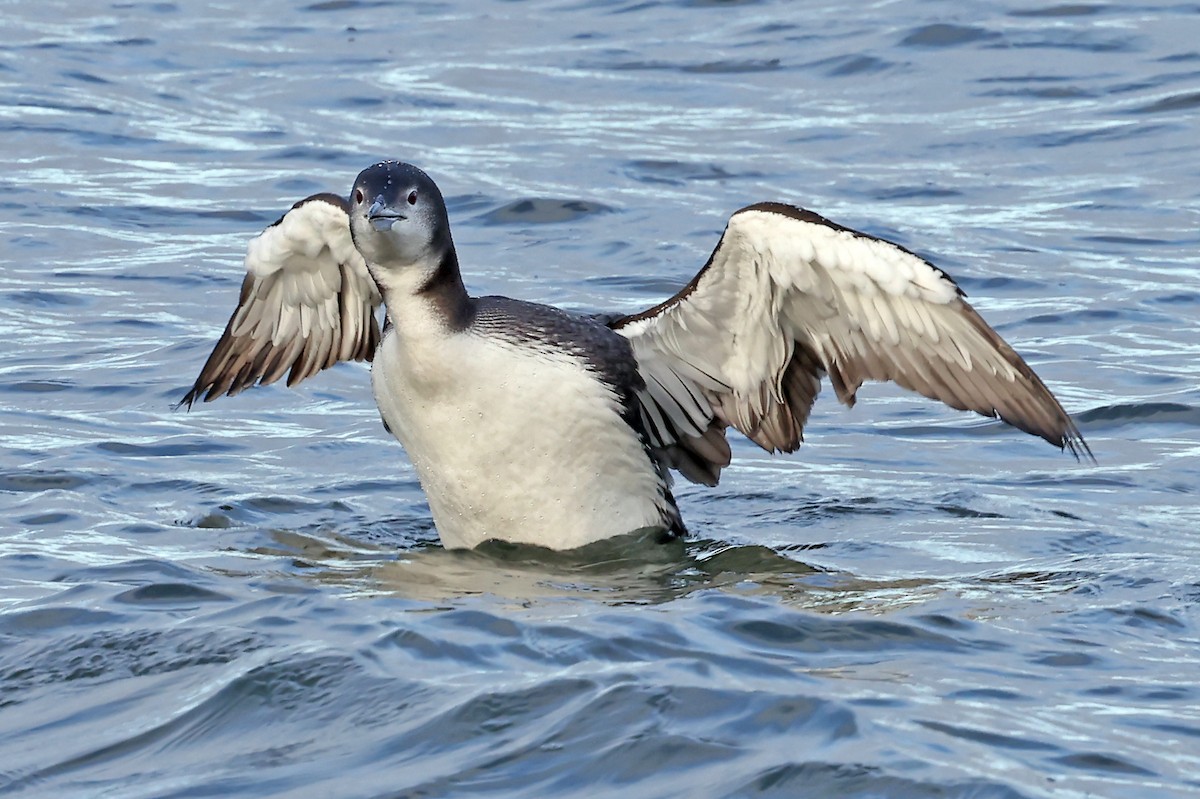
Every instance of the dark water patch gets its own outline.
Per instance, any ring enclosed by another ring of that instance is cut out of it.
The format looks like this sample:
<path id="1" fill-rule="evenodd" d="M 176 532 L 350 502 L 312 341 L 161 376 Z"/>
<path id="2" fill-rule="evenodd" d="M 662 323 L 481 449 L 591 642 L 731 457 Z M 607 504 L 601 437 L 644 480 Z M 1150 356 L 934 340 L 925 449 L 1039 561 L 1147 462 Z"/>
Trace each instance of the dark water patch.
<path id="1" fill-rule="evenodd" d="M 712 542 L 696 541 L 695 549 L 703 547 L 703 551 L 695 554 L 698 569 L 709 575 L 729 574 L 760 579 L 767 575 L 787 575 L 797 577 L 818 573 L 822 570 L 768 547 L 757 545 L 716 545 Z M 790 553 L 801 553 L 823 548 L 823 544 L 806 544 L 786 549 Z"/>
<path id="2" fill-rule="evenodd" d="M 336 99 L 335 104 L 338 107 L 356 109 L 365 109 L 376 108 L 384 105 L 385 101 L 382 97 L 374 96 L 350 96 Z"/>
<path id="3" fill-rule="evenodd" d="M 1132 424 L 1153 423 L 1167 423 L 1188 426 L 1200 426 L 1200 408 L 1180 403 L 1164 402 L 1142 402 L 1138 403 L 1122 403 L 1094 408 L 1076 415 L 1077 423 L 1087 425 L 1089 429 L 1104 430 L 1118 429 Z"/>
<path id="4" fill-rule="evenodd" d="M 1013 17 L 1031 17 L 1035 18 L 1052 17 L 1058 18 L 1069 17 L 1090 16 L 1100 14 L 1106 11 L 1109 7 L 1096 4 L 1060 4 L 1041 8 L 1021 9 L 1009 10 L 1007 14 Z"/>
<path id="5" fill-rule="evenodd" d="M 240 448 L 229 444 L 224 444 L 209 438 L 201 440 L 168 441 L 160 443 L 145 444 L 117 441 L 103 441 L 93 445 L 92 449 L 109 454 L 130 457 L 172 457 L 221 453 L 236 451 Z"/>
<path id="6" fill-rule="evenodd" d="M 999 34 L 974 26 L 964 26 L 942 23 L 936 23 L 914 29 L 899 42 L 899 46 L 919 48 L 945 48 L 986 41 L 991 41 L 999 38 Z"/>
<path id="7" fill-rule="evenodd" d="M 951 631 L 964 632 L 974 630 L 974 625 L 962 619 L 949 616 L 939 613 L 923 614 L 916 618 L 922 623 L 940 629 Z"/>
<path id="8" fill-rule="evenodd" d="M 1200 61 L 1200 51 L 1189 51 L 1191 52 L 1177 53 L 1161 57 L 1155 60 L 1161 63 L 1188 63 Z"/>
<path id="9" fill-rule="evenodd" d="M 1109 38 L 1099 38 L 1095 31 L 1060 30 L 1051 29 L 1010 34 L 1004 43 L 990 46 L 996 47 L 1015 48 L 1076 50 L 1089 53 L 1130 53 L 1139 51 L 1137 40 L 1131 37 Z"/>
<path id="10" fill-rule="evenodd" d="M 770 767 L 762 771 L 751 780 L 730 792 L 730 796 L 751 796 L 772 799 L 824 799 L 831 796 L 846 799 L 896 799 L 920 797 L 942 799 L 1025 799 L 1024 795 L 1006 786 L 985 781 L 943 782 L 922 782 L 890 774 L 884 769 L 859 765 L 816 762 L 802 762 Z"/>
<path id="11" fill-rule="evenodd" d="M 619 71 L 675 71 L 686 74 L 714 75 L 755 73 L 776 71 L 782 68 L 782 60 L 775 58 L 761 59 L 724 60 L 689 64 L 682 64 L 663 61 L 639 60 L 606 65 L 604 68 Z"/>
<path id="12" fill-rule="evenodd" d="M 0 391 L 14 393 L 45 394 L 73 390 L 77 388 L 73 382 L 60 380 L 30 380 L 26 381 L 16 381 L 0 384 Z"/>
<path id="13" fill-rule="evenodd" d="M 1139 311 L 1135 308 L 1088 308 L 1059 313 L 1039 314 L 1024 319 L 1025 324 L 1043 324 L 1047 325 L 1068 324 L 1077 324 L 1093 320 L 1105 321 L 1124 320 L 1155 322 L 1161 321 L 1160 316 L 1143 311 Z"/>
<path id="14" fill-rule="evenodd" d="M 1142 702 L 1160 702 L 1181 703 L 1192 702 L 1195 698 L 1197 692 L 1193 686 L 1165 686 L 1152 689 L 1136 689 L 1125 691 L 1122 695 L 1128 695 Z"/>
<path id="15" fill-rule="evenodd" d="M 1085 241 L 1111 244 L 1128 245 L 1138 249 L 1179 243 L 1165 239 L 1108 234 L 1076 237 L 1078 241 Z"/>
<path id="16" fill-rule="evenodd" d="M 201 603 L 230 601 L 230 597 L 224 594 L 186 583 L 154 583 L 123 592 L 112 598 L 116 603 L 143 606 L 170 606 L 174 607 L 181 606 L 193 607 Z"/>
<path id="17" fill-rule="evenodd" d="M 746 646 L 771 650 L 817 654 L 833 652 L 878 652 L 899 649 L 917 649 L 927 651 L 960 651 L 965 645 L 954 638 L 910 625 L 887 621 L 867 619 L 840 619 L 832 621 L 823 617 L 798 616 L 787 620 L 762 618 L 735 622 L 721 627 L 725 634 Z"/>
<path id="18" fill-rule="evenodd" d="M 202 515 L 184 523 L 187 526 L 203 529 L 229 529 L 239 525 L 241 523 L 234 520 L 231 516 L 218 512 L 213 511 Z"/>
<path id="19" fill-rule="evenodd" d="M 1152 608 L 1144 607 L 1135 607 L 1131 608 L 1107 608 L 1072 615 L 1072 619 L 1087 627 L 1103 625 L 1117 624 L 1131 628 L 1160 630 L 1166 634 L 1175 634 L 1188 628 L 1186 624 L 1171 615 Z"/>
<path id="20" fill-rule="evenodd" d="M 978 510 L 958 505 L 946 504 L 940 504 L 935 506 L 937 510 L 953 517 L 959 518 L 976 519 L 999 519 L 1006 518 L 1003 514 L 987 511 Z"/>
<path id="21" fill-rule="evenodd" d="M 177 494 L 189 494 L 218 495 L 227 491 L 227 487 L 207 482 L 201 482 L 184 478 L 168 478 L 163 480 L 134 482 L 127 486 L 128 490 L 158 494 L 165 492 Z"/>
<path id="22" fill-rule="evenodd" d="M 1130 113 L 1143 114 L 1169 113 L 1183 111 L 1189 111 L 1200 108 L 1200 92 L 1188 92 L 1169 96 L 1131 110 Z"/>
<path id="23" fill-rule="evenodd" d="M 19 493 L 34 493 L 55 490 L 69 491 L 82 487 L 93 481 L 94 476 L 58 471 L 35 469 L 20 471 L 0 472 L 0 491 Z"/>
<path id="24" fill-rule="evenodd" d="M 70 572 L 64 573 L 53 578 L 53 582 L 82 583 L 103 583 L 132 584 L 154 581 L 195 582 L 196 573 L 180 565 L 163 560 L 148 558 L 137 558 L 116 563 L 93 566 L 74 566 Z"/>
<path id="25" fill-rule="evenodd" d="M 244 133 L 245 138 L 251 141 L 258 142 L 270 142 L 283 140 L 288 137 L 288 132 L 277 128 L 268 128 L 259 130 L 249 130 Z"/>
<path id="26" fill-rule="evenodd" d="M 413 96 L 403 96 L 396 101 L 402 104 L 421 109 L 442 110 L 454 109 L 460 106 L 456 103 L 449 100 L 444 100 L 427 97 Z"/>
<path id="27" fill-rule="evenodd" d="M 794 671 L 785 663 L 773 663 L 754 658 L 748 658 L 736 651 L 715 651 L 693 642 L 679 639 L 674 630 L 667 625 L 654 625 L 643 634 L 619 634 L 604 638 L 592 638 L 567 651 L 570 655 L 590 661 L 633 665 L 650 662 L 672 662 L 684 664 L 681 668 L 699 675 L 709 674 L 714 668 L 734 677 L 740 676 L 750 679 L 778 679 L 799 684 Z"/>
<path id="28" fill-rule="evenodd" d="M 272 186 L 280 192 L 288 194 L 297 199 L 328 191 L 333 187 L 328 184 L 322 183 L 302 177 L 288 178 L 277 181 Z M 281 203 L 279 210 L 275 213 L 275 218 L 279 218 L 281 214 L 285 212 L 289 206 L 285 203 Z M 331 193 L 339 194 L 338 190 Z"/>
<path id="29" fill-rule="evenodd" d="M 81 517 L 73 513 L 62 511 L 53 511 L 38 513 L 33 515 L 22 517 L 17 520 L 19 524 L 29 527 L 47 527 L 60 525 L 68 523 L 76 523 L 80 521 Z"/>
<path id="30" fill-rule="evenodd" d="M 523 568 L 547 569 L 556 572 L 599 574 L 624 571 L 630 566 L 637 567 L 655 563 L 678 563 L 685 553 L 685 542 L 675 539 L 664 542 L 655 532 L 633 532 L 566 551 L 557 551 L 529 545 L 517 545 L 499 541 L 489 541 L 473 550 L 473 554 L 486 559 L 488 563 L 518 565 Z"/>
<path id="31" fill-rule="evenodd" d="M 1118 551 L 1127 544 L 1127 539 L 1123 536 L 1096 529 L 1081 529 L 1046 538 L 1043 544 L 1049 551 L 1074 554 L 1083 553 L 1098 553 Z M 1092 574 L 1092 580 L 1130 579 L 1119 575 Z M 1076 575 L 1082 577 L 1084 573 L 1070 570 L 1051 572 L 1061 576 Z"/>
<path id="32" fill-rule="evenodd" d="M 1135 726 L 1150 730 L 1155 730 L 1166 733 L 1173 736 L 1181 735 L 1187 737 L 1200 738 L 1200 726 L 1191 726 L 1183 724 L 1170 722 L 1153 722 L 1136 720 L 1128 722 L 1131 726 Z"/>
<path id="33" fill-rule="evenodd" d="M 923 186 L 897 186 L 879 189 L 873 192 L 871 196 L 880 200 L 925 199 L 937 199 L 961 196 L 962 192 L 958 190 L 934 186 L 930 183 Z"/>
<path id="34" fill-rule="evenodd" d="M 364 160 L 361 153 L 316 146 L 297 146 L 266 153 L 262 156 L 263 160 L 272 161 L 281 161 L 303 163 L 311 161 L 319 163 L 358 163 Z"/>
<path id="35" fill-rule="evenodd" d="M 1069 570 L 1017 570 L 981 577 L 980 582 L 987 584 L 999 584 L 1032 588 L 1042 591 L 1055 592 L 1075 592 L 1095 584 L 1101 575 L 1093 571 Z M 1074 552 L 1070 544 L 1051 548 Z"/>
<path id="36" fill-rule="evenodd" d="M 896 63 L 872 56 L 858 54 L 841 56 L 815 62 L 807 66 L 823 70 L 824 74 L 830 77 L 847 77 L 861 75 L 869 75 L 883 73 L 898 66 Z"/>
<path id="37" fill-rule="evenodd" d="M 170 525 L 150 523 L 146 522 L 144 523 L 122 524 L 117 530 L 121 533 L 137 536 L 163 532 L 170 529 Z"/>
<path id="38" fill-rule="evenodd" d="M 717 8 L 736 7 L 752 5 L 760 5 L 764 3 L 764 0 L 676 0 L 677 4 L 683 7 L 700 8 Z"/>
<path id="39" fill-rule="evenodd" d="M 789 522 L 802 522 L 846 516 L 893 516 L 904 511 L 901 503 L 870 496 L 823 498 L 797 501 L 793 500 L 790 507 L 779 504 L 781 497 L 771 496 L 771 509 L 761 512 L 769 516 L 779 515 L 781 520 Z M 765 498 L 758 495 L 750 495 L 736 494 L 737 498 L 755 500 Z"/>
<path id="40" fill-rule="evenodd" d="M 1188 305 L 1200 303 L 1200 293 L 1192 292 L 1176 292 L 1168 294 L 1157 296 L 1149 300 L 1152 302 L 1171 305 Z"/>
<path id="41" fill-rule="evenodd" d="M 1057 669 L 1066 668 L 1079 668 L 1096 666 L 1103 662 L 1100 658 L 1083 652 L 1045 652 L 1029 659 L 1031 663 L 1052 667 Z"/>
<path id="42" fill-rule="evenodd" d="M 337 12 L 364 9 L 385 8 L 395 4 L 387 0 L 383 1 L 353 0 L 328 0 L 324 2 L 320 2 L 301 7 L 303 11 L 318 12 Z"/>
<path id="43" fill-rule="evenodd" d="M 801 26 L 794 23 L 779 21 L 773 21 L 758 26 L 752 29 L 751 33 L 762 35 L 782 34 L 794 32 L 802 30 Z"/>
<path id="44" fill-rule="evenodd" d="M 415 478 L 407 480 L 390 480 L 366 479 L 316 486 L 307 492 L 308 496 L 324 496 L 343 497 L 354 494 L 386 494 L 391 495 L 417 489 L 419 486 Z"/>
<path id="45" fill-rule="evenodd" d="M 1007 97 L 1056 100 L 1067 100 L 1090 99 L 1100 96 L 1098 93 L 1075 86 L 1054 86 L 1050 87 L 1014 89 L 999 89 L 983 92 L 979 96 L 986 97 Z"/>
<path id="46" fill-rule="evenodd" d="M 92 84 L 107 85 L 111 85 L 111 81 L 101 77 L 86 72 L 78 71 L 70 71 L 62 73 L 62 77 L 69 79 Z"/>
<path id="47" fill-rule="evenodd" d="M 169 329 L 170 325 L 158 321 L 134 318 L 122 318 L 114 319 L 107 317 L 103 320 L 104 324 L 115 326 L 119 328 L 131 328 L 143 332 Z M 125 385 L 90 386 L 83 390 L 93 393 L 111 394 L 134 393 L 141 390 L 133 386 Z"/>
<path id="48" fill-rule="evenodd" d="M 276 517 L 311 514 L 332 510 L 344 511 L 346 507 L 341 501 L 318 502 L 300 498 L 276 496 L 256 496 L 221 505 L 217 509 L 204 514 L 184 524 L 191 527 L 220 529 L 263 522 Z"/>
<path id="49" fill-rule="evenodd" d="M 163 206 L 131 206 L 114 205 L 110 206 L 79 206 L 63 210 L 70 215 L 103 220 L 112 224 L 116 227 L 134 227 L 146 229 L 162 229 L 177 230 L 181 220 L 192 221 L 205 219 L 226 222 L 260 222 L 266 217 L 246 210 L 220 209 L 211 211 Z"/>
<path id="50" fill-rule="evenodd" d="M 977 277 L 967 276 L 955 276 L 955 281 L 963 290 L 978 291 L 986 293 L 1001 293 L 1005 292 L 1038 294 L 1044 292 L 1048 286 L 1046 282 L 1028 277 L 1008 276 L 997 276 Z"/>
<path id="51" fill-rule="evenodd" d="M 682 286 L 679 282 L 654 275 L 611 275 L 586 278 L 580 282 L 586 286 L 595 286 L 622 292 L 642 294 L 665 298 L 674 295 Z"/>
<path id="52" fill-rule="evenodd" d="M 509 203 L 475 218 L 486 224 L 543 224 L 575 221 L 588 216 L 613 212 L 613 208 L 596 202 L 582 200 L 539 198 L 528 198 Z"/>
<path id="53" fill-rule="evenodd" d="M 0 652 L 0 702 L 18 703 L 32 699 L 35 689 L 57 688 L 66 684 L 95 684 L 128 677 L 139 677 L 173 672 L 197 666 L 229 663 L 263 646 L 263 642 L 250 633 L 208 631 L 104 629 L 85 634 L 69 633 L 61 635 L 48 642 L 41 639 L 32 640 L 17 648 Z M 104 620 L 98 618 L 89 624 L 105 624 Z"/>
<path id="54" fill-rule="evenodd" d="M 1123 758 L 1098 752 L 1088 752 L 1068 755 L 1054 759 L 1053 761 L 1069 768 L 1097 773 L 1104 775 L 1117 774 L 1132 776 L 1157 776 L 1155 772 L 1137 765 Z"/>
<path id="55" fill-rule="evenodd" d="M 18 305 L 34 308 L 76 308 L 83 307 L 89 304 L 89 299 L 78 294 L 45 290 L 23 290 L 5 294 L 6 299 Z"/>
<path id="56" fill-rule="evenodd" d="M 155 151 L 160 143 L 151 138 L 93 130 L 83 127 L 75 127 L 9 122 L 0 124 L 0 132 L 5 132 L 38 136 L 53 136 L 62 135 L 74 139 L 82 146 L 101 150 L 130 148 Z"/>
<path id="57" fill-rule="evenodd" d="M 402 650 L 406 656 L 425 662 L 447 661 L 452 664 L 474 664 L 481 667 L 487 666 L 490 661 L 489 652 L 474 644 L 461 643 L 443 638 L 432 638 L 414 629 L 401 629 L 393 632 L 373 644 L 373 648 L 396 648 Z"/>
<path id="58" fill-rule="evenodd" d="M 719 164 L 705 163 L 695 163 L 666 160 L 635 160 L 627 163 L 627 175 L 640 182 L 650 184 L 682 185 L 697 181 L 721 181 L 735 179 L 762 177 L 759 172 L 731 172 Z"/>
<path id="59" fill-rule="evenodd" d="M 907 706 L 907 700 L 895 698 L 879 697 L 864 697 L 849 700 L 848 704 L 859 707 L 870 708 L 901 708 Z"/>
<path id="60" fill-rule="evenodd" d="M 1060 747 L 1042 742 L 989 731 L 932 721 L 919 720 L 915 722 L 921 726 L 949 736 L 1000 749 L 1031 751 L 1061 751 Z"/>
<path id="61" fill-rule="evenodd" d="M 1165 125 L 1139 124 L 1135 125 L 1115 124 L 1101 124 L 1091 130 L 1079 131 L 1062 131 L 1017 137 L 1017 145 L 1022 147 L 1043 148 L 1058 148 L 1090 143 L 1114 142 L 1132 138 L 1140 138 L 1149 139 L 1167 129 Z"/>
<path id="62" fill-rule="evenodd" d="M 83 627 L 93 627 L 118 624 L 127 617 L 110 612 L 84 608 L 58 606 L 11 612 L 0 614 L 0 633 L 16 635 L 26 638 L 48 632 L 55 632 Z"/>
<path id="63" fill-rule="evenodd" d="M 1031 701 L 1031 697 L 1008 689 L 982 688 L 978 689 L 966 689 L 952 692 L 945 695 L 945 699 L 951 701 L 978 701 L 982 700 L 993 701 Z"/>

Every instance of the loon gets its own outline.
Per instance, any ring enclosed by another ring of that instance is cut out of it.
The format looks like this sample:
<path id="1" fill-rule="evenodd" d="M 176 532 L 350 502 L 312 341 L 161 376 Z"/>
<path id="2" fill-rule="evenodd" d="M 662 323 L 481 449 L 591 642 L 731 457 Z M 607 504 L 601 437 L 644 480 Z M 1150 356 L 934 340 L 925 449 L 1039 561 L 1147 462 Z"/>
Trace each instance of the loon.
<path id="1" fill-rule="evenodd" d="M 673 538 L 687 532 L 671 490 L 673 470 L 692 482 L 714 486 L 732 457 L 725 431 L 731 426 L 768 452 L 794 452 L 825 376 L 841 402 L 851 407 L 863 381 L 890 381 L 956 408 L 1003 420 L 1079 457 L 1093 455 L 1073 421 L 1031 367 L 977 314 L 949 275 L 900 245 L 838 225 L 811 211 L 776 202 L 760 202 L 734 212 L 704 268 L 672 298 L 634 315 L 588 316 L 501 296 L 471 297 L 463 283 L 443 195 L 428 174 L 407 163 L 383 160 L 359 173 L 348 198 L 323 192 L 300 201 L 249 244 L 238 306 L 181 406 L 274 382 L 287 373 L 289 387 L 341 361 L 372 361 L 372 388 L 385 428 L 402 443 L 415 469 L 445 548 L 473 548 L 489 538 L 564 550 L 641 530 Z M 387 320 L 381 332 L 375 311 L 383 302 Z"/>

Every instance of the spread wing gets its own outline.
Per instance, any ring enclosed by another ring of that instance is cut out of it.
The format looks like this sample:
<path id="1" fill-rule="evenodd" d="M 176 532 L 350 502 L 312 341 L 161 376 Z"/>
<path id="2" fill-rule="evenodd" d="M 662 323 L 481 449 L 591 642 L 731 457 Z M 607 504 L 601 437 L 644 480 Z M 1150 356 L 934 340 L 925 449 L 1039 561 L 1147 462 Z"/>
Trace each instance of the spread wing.
<path id="1" fill-rule="evenodd" d="M 243 281 L 238 305 L 196 381 L 181 403 L 190 407 L 198 398 L 208 402 L 224 394 L 233 395 L 256 383 L 270 384 L 287 373 L 289 387 L 342 360 L 370 360 L 381 337 L 375 312 L 382 298 L 351 238 L 347 202 L 333 194 L 318 194 L 297 203 L 278 221 L 249 243 L 245 262 L 247 273 Z"/>
<path id="2" fill-rule="evenodd" d="M 890 381 L 956 408 L 998 418 L 1079 456 L 1092 454 L 1070 417 L 1032 369 L 963 298 L 963 293 L 945 273 L 898 245 L 847 229 L 808 211 L 776 203 L 760 203 L 735 213 L 705 268 L 677 295 L 648 311 L 612 321 L 610 326 L 630 339 L 647 387 L 639 395 L 645 425 L 659 453 L 688 479 L 714 486 L 731 455 L 723 430 L 731 425 L 768 451 L 795 451 L 802 441 L 802 430 L 826 374 L 841 402 L 853 406 L 857 389 L 867 380 Z"/>

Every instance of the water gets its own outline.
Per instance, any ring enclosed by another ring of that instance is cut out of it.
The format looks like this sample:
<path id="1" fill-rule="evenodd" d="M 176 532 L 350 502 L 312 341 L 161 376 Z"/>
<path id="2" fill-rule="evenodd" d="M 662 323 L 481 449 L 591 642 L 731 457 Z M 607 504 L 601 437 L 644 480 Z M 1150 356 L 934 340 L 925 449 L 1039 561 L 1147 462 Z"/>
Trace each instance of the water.
<path id="1" fill-rule="evenodd" d="M 664 2 L 340 2 L 313 3 L 4 3 L 0 71 L 3 250 L 0 372 L 0 795 L 63 797 L 465 796 L 1166 797 L 1200 795 L 1200 511 L 1200 343 L 1199 6 L 1195 4 Z M 423 165 L 445 190 L 471 289 L 609 312 L 647 308 L 701 266 L 730 211 L 760 199 L 786 199 L 915 250 L 949 271 L 1075 413 L 1100 463 L 1078 464 L 1031 437 L 874 385 L 849 412 L 824 394 L 797 457 L 773 460 L 742 440 L 719 490 L 682 487 L 679 499 L 696 538 L 673 547 L 621 541 L 569 556 L 498 546 L 463 554 L 441 550 L 410 466 L 379 424 L 362 366 L 340 366 L 294 391 L 272 386 L 184 413 L 171 410 L 195 376 L 233 305 L 246 240 L 304 194 L 347 189 L 358 170 L 384 156 Z"/>

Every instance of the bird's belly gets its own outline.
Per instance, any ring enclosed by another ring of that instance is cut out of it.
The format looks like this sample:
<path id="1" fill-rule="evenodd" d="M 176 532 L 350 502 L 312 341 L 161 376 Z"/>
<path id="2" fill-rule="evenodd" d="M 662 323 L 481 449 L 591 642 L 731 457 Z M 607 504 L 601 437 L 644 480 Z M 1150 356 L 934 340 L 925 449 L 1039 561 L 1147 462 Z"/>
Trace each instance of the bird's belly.
<path id="1" fill-rule="evenodd" d="M 373 365 L 373 388 L 383 419 L 406 449 L 426 493 L 443 544 L 449 548 L 469 548 L 491 538 L 564 550 L 643 528 L 662 526 L 662 488 L 659 476 L 636 434 L 621 418 L 616 396 L 569 354 L 528 350 L 467 333 L 448 335 L 416 347 L 394 331 L 386 337 Z"/>

